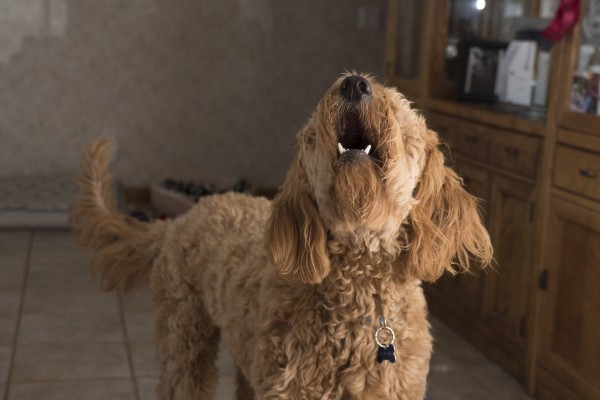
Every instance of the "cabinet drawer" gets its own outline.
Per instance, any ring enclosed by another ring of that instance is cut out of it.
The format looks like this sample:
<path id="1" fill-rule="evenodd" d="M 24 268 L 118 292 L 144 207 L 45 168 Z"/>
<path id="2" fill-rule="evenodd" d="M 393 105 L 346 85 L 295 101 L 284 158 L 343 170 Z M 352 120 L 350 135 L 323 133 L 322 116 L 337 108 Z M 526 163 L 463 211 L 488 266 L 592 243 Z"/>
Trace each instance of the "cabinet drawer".
<path id="1" fill-rule="evenodd" d="M 486 161 L 489 159 L 490 139 L 489 130 L 486 126 L 463 121 L 461 121 L 458 126 L 458 130 L 456 134 L 456 139 L 454 151 L 479 161 Z"/>
<path id="2" fill-rule="evenodd" d="M 600 155 L 560 145 L 557 148 L 553 178 L 554 185 L 567 190 L 572 191 L 587 197 L 600 200 Z"/>
<path id="3" fill-rule="evenodd" d="M 428 112 L 426 115 L 428 127 L 439 135 L 441 141 L 448 144 L 452 149 L 454 146 L 456 133 L 458 125 L 458 119 L 446 115 L 433 112 Z"/>
<path id="4" fill-rule="evenodd" d="M 533 178 L 535 175 L 538 155 L 538 151 L 540 142 L 535 138 L 498 130 L 494 135 L 492 139 L 491 152 L 491 160 L 492 164 L 503 169 L 521 174 Z"/>

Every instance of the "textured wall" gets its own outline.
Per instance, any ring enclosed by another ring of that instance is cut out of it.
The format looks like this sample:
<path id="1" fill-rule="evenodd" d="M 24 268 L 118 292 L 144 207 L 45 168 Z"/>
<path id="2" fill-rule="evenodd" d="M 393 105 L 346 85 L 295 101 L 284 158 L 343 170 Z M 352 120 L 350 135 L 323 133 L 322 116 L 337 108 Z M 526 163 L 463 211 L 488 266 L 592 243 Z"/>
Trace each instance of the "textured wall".
<path id="1" fill-rule="evenodd" d="M 223 183 L 244 176 L 257 186 L 277 186 L 284 177 L 291 158 L 295 132 L 300 128 L 329 84 L 346 68 L 382 75 L 384 29 L 363 31 L 356 28 L 358 6 L 375 4 L 384 10 L 385 0 L 313 0 L 309 1 L 243 0 L 0 0 L 0 176 L 76 171 L 83 146 L 96 135 L 107 134 L 119 139 L 119 151 L 115 166 L 117 174 L 127 185 L 146 185 L 169 177 Z"/>

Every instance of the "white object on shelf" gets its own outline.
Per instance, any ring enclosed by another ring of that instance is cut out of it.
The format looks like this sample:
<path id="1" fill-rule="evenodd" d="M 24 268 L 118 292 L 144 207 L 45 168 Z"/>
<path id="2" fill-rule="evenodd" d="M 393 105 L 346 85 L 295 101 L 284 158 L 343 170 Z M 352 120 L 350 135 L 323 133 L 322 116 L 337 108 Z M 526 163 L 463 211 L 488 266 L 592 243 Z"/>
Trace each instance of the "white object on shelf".
<path id="1" fill-rule="evenodd" d="M 537 55 L 537 59 L 536 78 L 534 91 L 533 104 L 540 106 L 546 106 L 547 98 L 547 93 L 550 70 L 550 65 L 551 57 L 549 52 L 541 51 Z"/>
<path id="2" fill-rule="evenodd" d="M 537 43 L 533 41 L 527 41 L 518 40 L 511 41 L 506 52 L 504 61 L 506 64 L 507 77 L 506 75 L 506 87 L 505 98 L 500 100 L 510 103 L 527 106 L 532 104 L 532 90 L 535 83 L 534 79 L 537 48 Z"/>

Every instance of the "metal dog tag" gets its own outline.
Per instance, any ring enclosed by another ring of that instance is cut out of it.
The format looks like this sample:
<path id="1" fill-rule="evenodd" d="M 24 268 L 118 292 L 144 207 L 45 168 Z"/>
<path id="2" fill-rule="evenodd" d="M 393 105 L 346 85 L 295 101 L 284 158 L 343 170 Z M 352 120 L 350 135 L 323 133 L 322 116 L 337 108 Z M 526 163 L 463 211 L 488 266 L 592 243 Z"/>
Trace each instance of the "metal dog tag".
<path id="1" fill-rule="evenodd" d="M 396 360 L 394 352 L 394 346 L 390 344 L 388 347 L 380 347 L 378 348 L 377 357 L 377 363 L 381 363 L 386 360 L 394 364 Z"/>
<path id="2" fill-rule="evenodd" d="M 395 334 L 391 328 L 387 324 L 386 320 L 382 317 L 379 318 L 380 327 L 376 331 L 375 336 L 375 340 L 378 346 L 379 346 L 377 354 L 377 362 L 381 363 L 384 361 L 388 361 L 394 364 L 396 360 L 394 352 L 394 348 L 393 344 L 395 339 Z M 385 330 L 391 334 L 391 339 L 389 343 L 385 343 L 382 339 L 380 341 L 380 336 Z"/>

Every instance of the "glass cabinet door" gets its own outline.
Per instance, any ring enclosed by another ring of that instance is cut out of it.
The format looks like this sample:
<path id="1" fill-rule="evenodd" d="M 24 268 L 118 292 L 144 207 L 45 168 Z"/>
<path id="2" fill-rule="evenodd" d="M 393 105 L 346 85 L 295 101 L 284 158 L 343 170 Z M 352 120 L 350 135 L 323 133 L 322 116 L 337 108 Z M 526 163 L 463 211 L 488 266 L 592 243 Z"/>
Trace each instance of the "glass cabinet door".
<path id="1" fill-rule="evenodd" d="M 493 42 L 508 41 L 519 23 L 525 16 L 531 16 L 535 13 L 533 0 L 450 0 L 449 4 L 448 17 L 448 32 L 445 53 L 445 80 L 452 84 L 458 84 L 460 75 L 459 44 L 465 40 L 477 40 Z"/>
<path id="2" fill-rule="evenodd" d="M 420 76 L 420 57 L 423 29 L 423 0 L 391 0 L 388 4 L 388 13 L 386 63 L 386 78 L 392 83 L 399 86 L 403 90 L 415 90 Z"/>
<path id="3" fill-rule="evenodd" d="M 600 87 L 600 1 L 596 0 L 589 0 L 584 6 L 581 21 L 580 40 L 576 50 L 578 54 L 575 67 L 572 78 L 570 110 L 575 112 L 596 115 L 600 115 L 600 103 L 598 94 Z"/>
<path id="4" fill-rule="evenodd" d="M 398 8 L 398 24 L 396 28 L 397 46 L 395 69 L 395 75 L 407 79 L 417 79 L 419 67 L 419 54 L 421 34 L 420 33 L 422 9 L 422 4 L 421 0 L 403 0 Z"/>
<path id="5" fill-rule="evenodd" d="M 560 85 L 561 91 L 558 101 L 559 105 L 559 125 L 570 130 L 600 136 L 600 102 L 599 98 L 600 84 L 600 0 L 582 0 L 581 4 L 582 8 L 580 22 L 569 36 L 565 39 L 558 50 L 566 56 L 561 60 L 564 73 L 558 80 Z"/>

